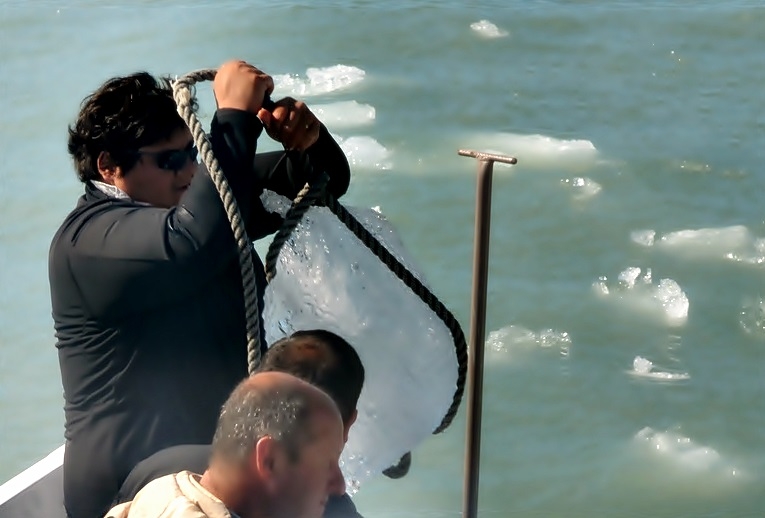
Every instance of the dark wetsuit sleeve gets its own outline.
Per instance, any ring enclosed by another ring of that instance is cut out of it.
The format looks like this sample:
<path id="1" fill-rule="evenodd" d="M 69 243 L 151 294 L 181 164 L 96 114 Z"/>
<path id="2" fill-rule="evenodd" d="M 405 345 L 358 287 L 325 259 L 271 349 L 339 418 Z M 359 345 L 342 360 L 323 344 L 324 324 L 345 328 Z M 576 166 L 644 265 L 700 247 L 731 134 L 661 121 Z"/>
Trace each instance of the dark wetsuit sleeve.
<path id="1" fill-rule="evenodd" d="M 257 140 L 263 129 L 262 124 L 256 115 L 249 112 L 232 109 L 221 109 L 216 112 L 211 124 L 210 138 L 215 156 L 237 201 L 241 215 L 244 221 L 248 219 L 253 200 L 251 194 L 258 186 L 259 182 L 258 176 L 252 174 L 252 165 L 256 156 Z"/>
<path id="2" fill-rule="evenodd" d="M 319 172 L 326 172 L 329 177 L 328 192 L 335 198 L 339 198 L 346 193 L 350 183 L 350 168 L 345 154 L 324 125 L 321 125 L 319 137 L 316 143 L 304 152 L 285 151 L 263 153 L 255 156 L 254 169 L 258 178 L 254 193 L 257 199 L 264 188 L 283 195 L 290 199 L 294 198 L 307 182 L 312 181 Z M 279 216 L 265 211 L 258 202 L 253 208 L 247 222 L 248 233 L 252 239 L 257 239 L 277 231 L 282 221 Z"/>
<path id="3" fill-rule="evenodd" d="M 350 181 L 350 170 L 345 154 L 329 133 L 325 126 L 321 125 L 319 137 L 316 143 L 303 153 L 297 152 L 291 152 L 265 153 L 256 157 L 255 169 L 262 178 L 263 187 L 288 197 L 294 198 L 307 181 L 313 180 L 314 175 L 324 170 L 329 176 L 328 190 L 335 198 L 339 198 L 347 191 Z M 286 155 L 284 159 L 280 159 L 282 155 Z"/>
<path id="4" fill-rule="evenodd" d="M 229 222 L 218 194 L 207 172 L 200 168 L 177 207 L 170 209 L 141 206 L 131 203 L 97 206 L 89 211 L 73 240 L 70 267 L 75 279 L 88 279 L 78 287 L 91 315 L 104 316 L 143 311 L 181 300 L 218 275 L 236 256 L 237 252 Z M 215 153 L 244 215 L 249 214 L 252 198 L 247 195 L 253 187 L 251 167 L 256 148 L 256 140 L 262 128 L 258 119 L 253 114 L 232 110 L 222 110 L 216 114 L 211 131 L 211 139 Z"/>

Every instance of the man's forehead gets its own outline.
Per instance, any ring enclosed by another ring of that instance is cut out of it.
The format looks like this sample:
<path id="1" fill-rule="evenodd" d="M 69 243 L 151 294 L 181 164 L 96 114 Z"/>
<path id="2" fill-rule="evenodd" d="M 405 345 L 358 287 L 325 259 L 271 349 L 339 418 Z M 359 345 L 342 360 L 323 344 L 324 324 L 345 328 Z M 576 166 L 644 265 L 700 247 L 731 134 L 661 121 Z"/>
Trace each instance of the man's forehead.
<path id="1" fill-rule="evenodd" d="M 149 145 L 142 146 L 140 150 L 151 151 L 157 151 L 177 149 L 182 149 L 193 143 L 193 138 L 188 128 L 179 128 L 167 139 L 159 141 Z"/>
<path id="2" fill-rule="evenodd" d="M 311 420 L 313 433 L 318 436 L 330 435 L 335 434 L 337 430 L 343 431 L 343 424 L 339 413 L 333 402 L 332 405 L 322 405 L 313 411 Z"/>

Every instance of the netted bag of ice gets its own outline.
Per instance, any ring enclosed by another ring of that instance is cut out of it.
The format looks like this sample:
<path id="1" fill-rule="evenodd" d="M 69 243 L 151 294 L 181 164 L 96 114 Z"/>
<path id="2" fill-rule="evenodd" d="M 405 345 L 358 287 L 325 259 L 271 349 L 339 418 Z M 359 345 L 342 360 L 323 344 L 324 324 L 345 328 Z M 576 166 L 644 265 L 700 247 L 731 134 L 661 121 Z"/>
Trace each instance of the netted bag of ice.
<path id="1" fill-rule="evenodd" d="M 269 344 L 297 330 L 323 328 L 339 334 L 355 347 L 364 365 L 366 376 L 358 407 L 359 417 L 351 430 L 341 461 L 349 491 L 353 494 L 363 480 L 384 470 L 430 435 L 442 422 L 453 401 L 458 377 L 458 365 L 454 338 L 442 319 L 435 313 L 380 260 L 326 207 L 311 207 L 283 246 L 278 258 L 275 275 L 266 290 L 264 315 L 266 338 Z M 411 272 L 426 286 L 428 286 L 391 225 L 381 213 L 371 209 L 346 208 Z M 284 214 L 288 203 L 286 199 L 270 194 L 263 198 L 268 210 Z"/>

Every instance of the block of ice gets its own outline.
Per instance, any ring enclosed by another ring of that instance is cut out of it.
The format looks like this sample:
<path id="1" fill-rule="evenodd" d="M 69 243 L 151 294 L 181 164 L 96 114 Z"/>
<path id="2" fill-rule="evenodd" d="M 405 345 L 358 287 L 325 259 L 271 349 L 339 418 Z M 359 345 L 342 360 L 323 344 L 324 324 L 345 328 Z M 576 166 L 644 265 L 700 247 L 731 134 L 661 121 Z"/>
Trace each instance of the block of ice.
<path id="1" fill-rule="evenodd" d="M 299 329 L 323 328 L 340 334 L 357 349 L 366 370 L 366 379 L 358 406 L 359 416 L 352 429 L 341 460 L 349 489 L 352 493 L 366 477 L 377 474 L 398 460 L 402 454 L 413 449 L 436 429 L 451 405 L 456 388 L 458 368 L 454 339 L 446 325 L 416 294 L 401 281 L 326 207 L 314 207 L 309 210 L 282 249 L 278 258 L 276 274 L 266 290 L 264 316 L 266 336 L 268 344 Z M 355 209 L 348 207 L 349 211 L 400 261 L 421 281 L 425 281 L 391 225 L 381 213 L 372 209 Z M 269 210 L 284 209 L 285 204 L 266 198 L 265 203 Z"/>

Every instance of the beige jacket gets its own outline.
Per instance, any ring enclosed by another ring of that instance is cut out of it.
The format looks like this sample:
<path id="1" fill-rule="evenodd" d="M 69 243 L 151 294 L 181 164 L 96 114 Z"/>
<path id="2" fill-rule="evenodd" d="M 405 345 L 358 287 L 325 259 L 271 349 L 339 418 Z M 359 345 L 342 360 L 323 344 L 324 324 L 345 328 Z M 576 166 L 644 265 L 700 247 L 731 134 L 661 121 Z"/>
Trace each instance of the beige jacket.
<path id="1" fill-rule="evenodd" d="M 199 484 L 200 476 L 188 471 L 183 471 L 176 474 L 164 476 L 149 483 L 137 494 L 134 500 L 116 506 L 108 512 L 105 518 L 230 518 L 234 517 L 222 502 Z"/>

